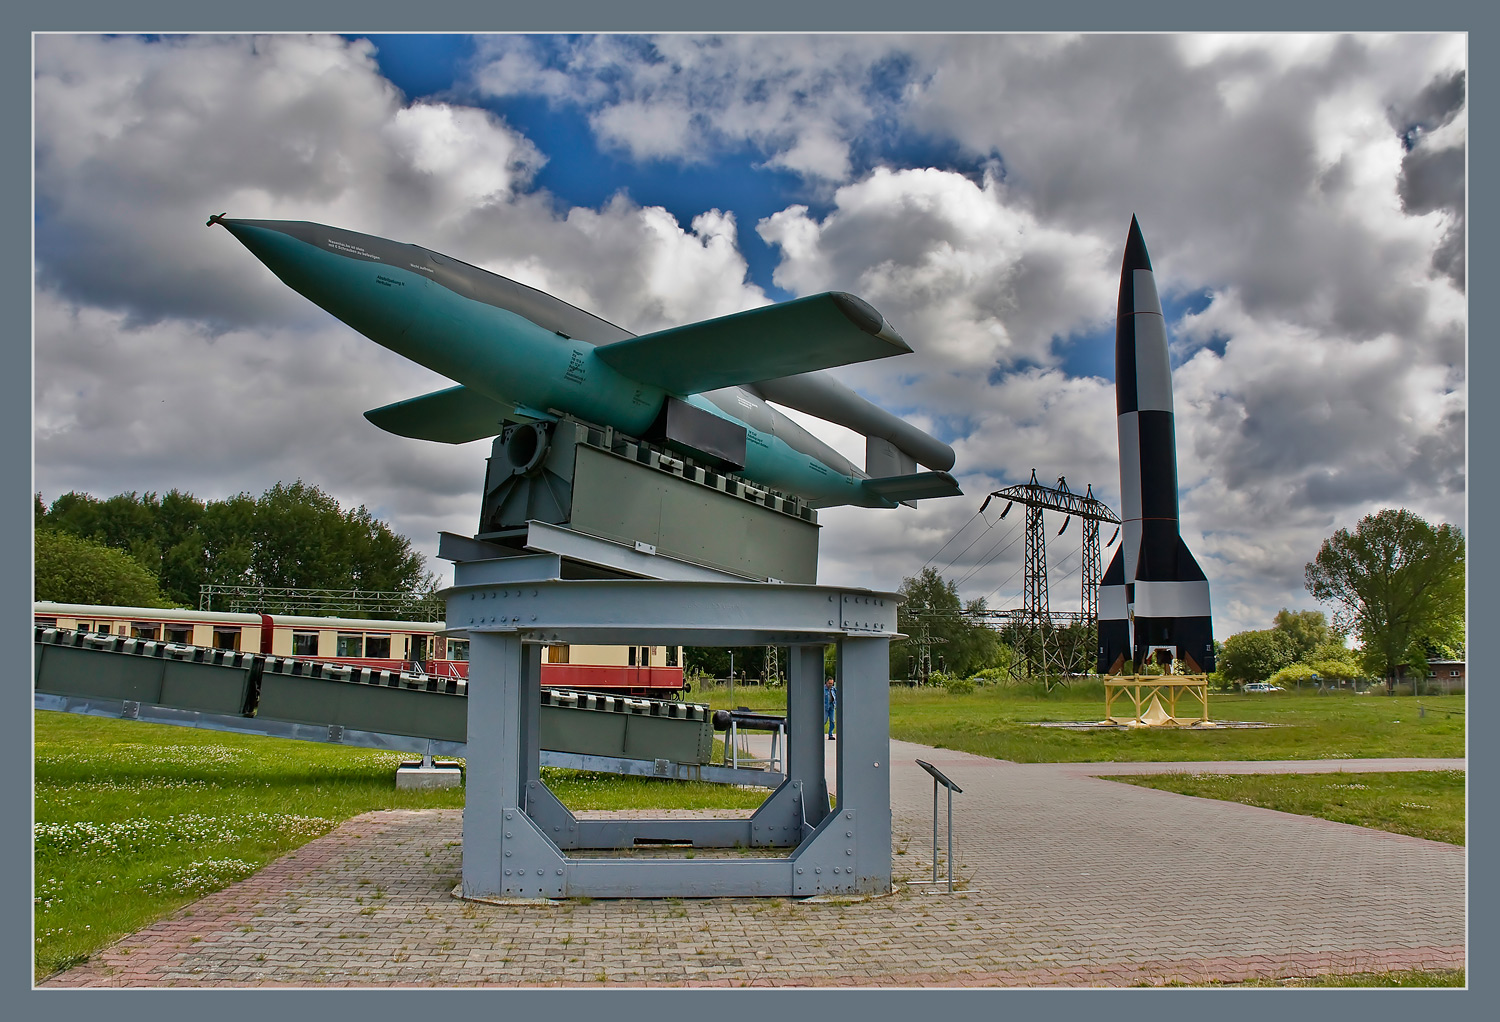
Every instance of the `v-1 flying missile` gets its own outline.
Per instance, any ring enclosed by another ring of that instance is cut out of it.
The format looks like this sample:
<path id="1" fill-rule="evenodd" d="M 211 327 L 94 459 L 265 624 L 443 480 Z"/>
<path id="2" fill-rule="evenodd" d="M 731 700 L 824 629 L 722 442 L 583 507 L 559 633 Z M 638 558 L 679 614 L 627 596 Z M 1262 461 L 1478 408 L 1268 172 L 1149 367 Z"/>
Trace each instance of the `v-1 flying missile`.
<path id="1" fill-rule="evenodd" d="M 1099 594 L 1099 671 L 1113 673 L 1128 659 L 1139 670 L 1162 650 L 1194 672 L 1215 670 L 1208 580 L 1180 536 L 1174 415 L 1165 324 L 1148 253 L 1137 221 L 1133 216 L 1123 259 L 1117 314 L 1115 373 L 1122 501 L 1123 539 L 1102 579 Z"/>
<path id="2" fill-rule="evenodd" d="M 307 222 L 233 219 L 217 214 L 208 223 L 222 225 L 288 286 L 374 341 L 457 382 L 458 386 L 371 410 L 365 417 L 388 432 L 455 444 L 499 434 L 505 423 L 549 420 L 564 414 L 667 445 L 708 464 L 802 497 L 814 506 L 854 505 L 884 508 L 922 498 L 958 495 L 952 448 L 858 395 L 820 370 L 912 351 L 878 311 L 857 297 L 834 291 L 639 336 L 536 289 L 422 247 Z M 862 471 L 767 402 L 771 401 L 850 428 L 867 437 L 866 465 Z"/>

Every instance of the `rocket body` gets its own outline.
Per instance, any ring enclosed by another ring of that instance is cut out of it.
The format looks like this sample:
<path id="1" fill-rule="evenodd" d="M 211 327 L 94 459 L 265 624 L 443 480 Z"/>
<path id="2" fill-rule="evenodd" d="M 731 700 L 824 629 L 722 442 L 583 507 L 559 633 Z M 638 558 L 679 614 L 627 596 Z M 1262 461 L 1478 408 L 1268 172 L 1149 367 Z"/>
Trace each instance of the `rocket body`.
<path id="1" fill-rule="evenodd" d="M 1129 660 L 1140 671 L 1148 660 L 1169 656 L 1192 673 L 1214 670 L 1209 583 L 1180 536 L 1174 414 L 1165 324 L 1147 250 L 1137 221 L 1133 217 L 1122 265 L 1116 329 L 1116 392 L 1122 502 L 1121 542 L 1100 583 L 1098 670 L 1114 674 Z"/>

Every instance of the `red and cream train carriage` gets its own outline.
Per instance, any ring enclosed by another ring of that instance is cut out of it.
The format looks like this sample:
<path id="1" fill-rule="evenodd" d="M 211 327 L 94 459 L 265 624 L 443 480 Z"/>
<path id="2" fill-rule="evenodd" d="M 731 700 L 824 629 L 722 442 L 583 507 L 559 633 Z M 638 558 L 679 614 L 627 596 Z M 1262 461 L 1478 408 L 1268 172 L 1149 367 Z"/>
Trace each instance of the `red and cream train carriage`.
<path id="1" fill-rule="evenodd" d="M 444 677 L 467 678 L 468 640 L 444 634 L 444 623 L 83 605 L 39 602 L 34 604 L 35 624 L 279 656 L 338 662 L 384 670 L 409 670 L 419 665 L 422 671 Z M 545 686 L 640 695 L 671 696 L 684 690 L 681 646 L 574 646 L 544 647 L 541 683 Z"/>

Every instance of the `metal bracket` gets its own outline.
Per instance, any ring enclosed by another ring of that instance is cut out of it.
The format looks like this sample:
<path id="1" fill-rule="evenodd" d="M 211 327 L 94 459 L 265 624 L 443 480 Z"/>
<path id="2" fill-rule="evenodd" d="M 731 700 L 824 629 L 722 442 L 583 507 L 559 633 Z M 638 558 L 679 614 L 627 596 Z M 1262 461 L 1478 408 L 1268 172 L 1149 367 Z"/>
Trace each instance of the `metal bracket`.
<path id="1" fill-rule="evenodd" d="M 567 808 L 541 780 L 530 780 L 525 787 L 526 813 L 541 832 L 554 844 L 561 849 L 578 847 L 578 821 Z"/>
<path id="2" fill-rule="evenodd" d="M 814 836 L 793 859 L 793 883 L 795 896 L 805 896 L 822 893 L 859 893 L 864 889 L 856 872 L 855 810 L 844 810 L 830 815 L 818 829 Z M 888 878 L 876 878 L 888 885 Z"/>
<path id="3" fill-rule="evenodd" d="M 803 786 L 801 780 L 789 780 L 770 795 L 751 817 L 751 846 L 794 847 L 802 842 L 805 817 L 803 798 Z"/>
<path id="4" fill-rule="evenodd" d="M 567 861 L 558 848 L 536 826 L 533 820 L 518 807 L 506 807 L 502 810 L 500 852 L 501 894 L 511 897 L 562 897 L 566 889 Z"/>

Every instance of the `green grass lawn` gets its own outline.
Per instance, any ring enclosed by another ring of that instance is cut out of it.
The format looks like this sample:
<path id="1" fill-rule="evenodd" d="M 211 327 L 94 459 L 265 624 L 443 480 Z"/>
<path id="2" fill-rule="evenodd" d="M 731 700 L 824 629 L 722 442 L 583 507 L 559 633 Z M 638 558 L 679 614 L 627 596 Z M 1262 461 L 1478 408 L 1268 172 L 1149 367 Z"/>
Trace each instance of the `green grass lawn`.
<path id="1" fill-rule="evenodd" d="M 1456 758 L 1465 756 L 1463 696 L 1394 697 L 1304 693 L 1209 694 L 1209 715 L 1214 720 L 1254 721 L 1286 726 L 1261 729 L 1143 729 L 1082 732 L 1027 726 L 1035 721 L 1098 721 L 1104 717 L 1103 686 L 1096 682 L 1060 687 L 1048 696 L 1037 687 L 987 686 L 968 696 L 949 695 L 938 689 L 891 688 L 891 733 L 893 738 L 1018 762 L 1097 762 L 1425 757 Z M 1426 717 L 1419 716 L 1418 702 L 1426 708 Z"/>
<path id="2" fill-rule="evenodd" d="M 1336 773 L 1301 775 L 1269 774 L 1238 775 L 1204 774 L 1116 775 L 1107 779 L 1187 795 L 1232 801 L 1284 812 L 1315 817 L 1459 845 L 1465 844 L 1465 773 L 1461 771 L 1416 771 L 1381 773 Z"/>
<path id="3" fill-rule="evenodd" d="M 375 809 L 463 807 L 463 789 L 398 793 L 393 782 L 399 754 L 280 739 L 39 711 L 35 712 L 35 810 L 34 971 L 38 978 L 76 963 L 117 938 L 252 873 L 266 863 L 360 813 Z M 623 777 L 547 769 L 543 776 L 559 798 L 573 809 L 682 808 L 713 807 L 754 809 L 767 793 L 712 784 Z"/>

